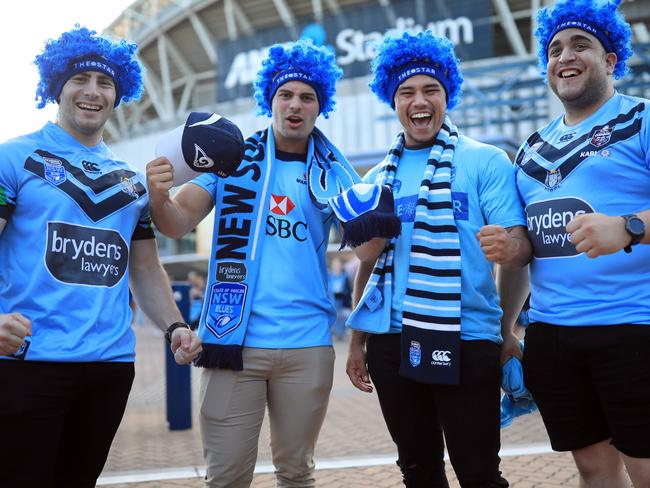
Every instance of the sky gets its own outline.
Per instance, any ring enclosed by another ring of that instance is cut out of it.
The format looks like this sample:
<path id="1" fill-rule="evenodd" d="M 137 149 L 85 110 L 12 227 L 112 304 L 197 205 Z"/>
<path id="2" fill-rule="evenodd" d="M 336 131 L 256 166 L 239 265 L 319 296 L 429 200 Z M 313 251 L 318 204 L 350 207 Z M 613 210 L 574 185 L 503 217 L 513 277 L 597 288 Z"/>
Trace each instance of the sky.
<path id="1" fill-rule="evenodd" d="M 38 130 L 46 121 L 55 119 L 56 106 L 49 104 L 45 109 L 36 110 L 35 93 L 38 77 L 36 68 L 32 63 L 35 56 L 41 52 L 46 40 L 59 37 L 61 33 L 72 28 L 77 23 L 100 32 L 114 21 L 125 8 L 135 0 L 12 0 L 4 4 L 0 22 L 0 63 L 2 75 L 0 79 L 0 142 L 20 135 Z"/>

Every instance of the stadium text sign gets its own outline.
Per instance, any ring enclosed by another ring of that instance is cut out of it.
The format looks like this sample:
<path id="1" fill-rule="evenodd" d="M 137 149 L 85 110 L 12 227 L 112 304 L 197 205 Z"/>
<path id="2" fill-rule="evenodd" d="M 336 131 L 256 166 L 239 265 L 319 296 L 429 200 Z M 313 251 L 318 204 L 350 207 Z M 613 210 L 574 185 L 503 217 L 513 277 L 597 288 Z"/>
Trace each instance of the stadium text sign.
<path id="1" fill-rule="evenodd" d="M 416 8 L 416 4 L 423 5 L 413 0 L 392 1 L 393 10 L 413 15 L 397 17 L 392 24 L 387 21 L 389 17 L 385 9 L 377 5 L 349 9 L 341 14 L 344 20 L 332 15 L 324 19 L 323 26 L 310 25 L 304 32 L 308 37 L 310 28 L 325 39 L 324 45 L 330 45 L 335 51 L 338 63 L 344 71 L 344 77 L 349 78 L 366 75 L 369 71 L 369 62 L 375 55 L 376 46 L 386 33 L 397 34 L 404 32 L 417 33 L 429 28 L 436 35 L 448 37 L 455 45 L 457 53 L 462 60 L 485 58 L 491 56 L 491 27 L 485 23 L 475 24 L 475 18 L 490 16 L 490 0 L 458 0 L 449 6 L 446 18 L 434 19 L 440 14 L 429 6 L 430 13 Z M 251 88 L 262 61 L 267 55 L 269 47 L 276 42 L 292 42 L 285 27 L 276 27 L 236 41 L 221 41 L 218 46 L 218 79 L 217 96 L 220 102 L 251 95 Z M 418 18 L 433 19 L 418 23 Z"/>

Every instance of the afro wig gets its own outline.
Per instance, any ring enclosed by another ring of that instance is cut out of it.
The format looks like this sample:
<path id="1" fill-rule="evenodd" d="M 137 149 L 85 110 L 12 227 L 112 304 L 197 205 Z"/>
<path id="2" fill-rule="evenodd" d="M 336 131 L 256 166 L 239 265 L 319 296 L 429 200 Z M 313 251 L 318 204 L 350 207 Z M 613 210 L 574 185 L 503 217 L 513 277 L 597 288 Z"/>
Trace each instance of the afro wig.
<path id="1" fill-rule="evenodd" d="M 336 81 L 342 76 L 342 71 L 336 64 L 334 53 L 326 47 L 317 47 L 310 39 L 302 39 L 296 42 L 286 45 L 276 44 L 270 48 L 268 56 L 263 62 L 255 83 L 254 94 L 258 107 L 258 114 L 268 116 L 272 115 L 271 105 L 274 81 L 278 75 L 284 72 L 297 72 L 304 73 L 308 84 L 314 88 L 318 97 L 320 112 L 327 119 L 335 104 L 334 98 Z"/>
<path id="2" fill-rule="evenodd" d="M 538 27 L 535 33 L 538 43 L 538 54 L 542 75 L 546 76 L 548 60 L 548 46 L 557 31 L 557 27 L 566 22 L 578 21 L 594 28 L 608 39 L 617 57 L 617 62 L 614 68 L 614 78 L 618 79 L 624 76 L 629 70 L 625 63 L 633 54 L 630 43 L 631 35 L 631 28 L 617 8 L 621 0 L 560 0 L 553 9 L 543 8 L 539 11 L 537 17 Z M 571 27 L 581 28 L 573 25 Z"/>
<path id="3" fill-rule="evenodd" d="M 371 65 L 373 78 L 369 86 L 380 100 L 394 107 L 393 92 L 394 80 L 405 68 L 415 63 L 431 63 L 435 65 L 440 65 L 448 81 L 449 89 L 447 95 L 447 109 L 452 110 L 460 101 L 460 94 L 463 78 L 459 68 L 459 61 L 455 54 L 452 42 L 448 38 L 435 36 L 429 30 L 415 34 L 406 32 L 400 37 L 386 36 L 378 48 L 378 52 Z"/>
<path id="4" fill-rule="evenodd" d="M 38 69 L 40 77 L 36 92 L 37 108 L 43 108 L 48 103 L 58 103 L 58 98 L 63 85 L 71 76 L 80 71 L 78 68 L 85 60 L 106 67 L 96 70 L 114 74 L 113 78 L 116 85 L 116 94 L 115 107 L 122 101 L 138 100 L 142 92 L 143 76 L 142 67 L 135 57 L 137 46 L 122 40 L 116 43 L 97 35 L 96 31 L 77 25 L 72 29 L 64 33 L 56 40 L 50 39 L 46 44 L 42 53 L 36 56 L 34 63 Z"/>

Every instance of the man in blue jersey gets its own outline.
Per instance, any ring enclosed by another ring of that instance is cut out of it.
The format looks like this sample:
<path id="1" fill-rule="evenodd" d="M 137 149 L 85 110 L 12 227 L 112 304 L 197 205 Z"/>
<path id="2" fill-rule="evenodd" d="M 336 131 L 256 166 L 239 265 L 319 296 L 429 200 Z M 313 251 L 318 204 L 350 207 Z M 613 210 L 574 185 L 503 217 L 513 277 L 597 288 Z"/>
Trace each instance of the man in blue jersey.
<path id="1" fill-rule="evenodd" d="M 335 84 L 341 73 L 330 51 L 303 40 L 291 45 L 272 47 L 257 77 L 255 94 L 260 114 L 273 117 L 271 126 L 248 137 L 243 164 L 234 176 L 225 180 L 205 174 L 182 187 L 172 199 L 168 194 L 173 181 L 173 167 L 166 158 L 158 158 L 147 165 L 152 217 L 160 231 L 175 238 L 193 229 L 214 207 L 215 219 L 208 287 L 199 328 L 204 348 L 196 363 L 205 368 L 200 387 L 200 423 L 207 469 L 205 486 L 238 488 L 251 486 L 257 454 L 258 437 L 267 406 L 270 418 L 272 451 L 278 487 L 314 487 L 314 449 L 327 407 L 333 376 L 334 353 L 329 329 L 337 314 L 328 298 L 326 256 L 329 230 L 335 218 L 327 199 L 360 179 L 334 145 L 314 126 L 318 115 L 328 116 L 334 105 Z"/>
<path id="2" fill-rule="evenodd" d="M 448 487 L 444 466 L 444 435 L 452 464 L 462 487 L 492 487 L 509 486 L 499 472 L 500 358 L 518 354 L 517 341 L 511 330 L 516 310 L 506 310 L 503 319 L 493 275 L 493 262 L 518 270 L 529 261 L 531 249 L 525 234 L 523 210 L 516 191 L 512 165 L 503 151 L 460 135 L 446 112 L 459 103 L 462 78 L 451 41 L 428 32 L 385 38 L 372 64 L 373 78 L 370 87 L 380 100 L 394 108 L 402 127 L 385 160 L 371 170 L 363 180 L 391 186 L 395 199 L 395 209 L 402 222 L 402 235 L 391 241 L 377 239 L 356 249 L 361 262 L 355 281 L 354 299 L 356 306 L 347 323 L 355 330 L 350 340 L 347 372 L 353 384 L 362 391 L 371 392 L 373 381 L 388 429 L 398 449 L 398 462 L 406 487 Z"/>
<path id="3" fill-rule="evenodd" d="M 626 61 L 633 54 L 630 45 L 630 27 L 616 10 L 619 2 L 598 2 L 591 0 L 566 0 L 538 12 L 539 60 L 550 87 L 563 104 L 565 113 L 530 136 L 522 146 L 516 158 L 517 186 L 526 206 L 528 230 L 535 251 L 530 268 L 531 295 L 524 364 L 525 381 L 539 407 L 555 451 L 571 451 L 581 476 L 581 486 L 617 488 L 630 485 L 628 475 L 636 487 L 650 487 L 650 292 L 647 285 L 650 270 L 650 237 L 646 231 L 650 221 L 650 101 L 621 95 L 614 88 L 614 80 L 627 73 Z"/>
<path id="4" fill-rule="evenodd" d="M 0 433 L 0 487 L 94 487 L 125 409 L 134 374 L 134 335 L 130 327 L 129 285 L 145 313 L 168 334 L 177 363 L 188 363 L 200 350 L 200 342 L 184 323 L 172 297 L 167 278 L 158 260 L 155 241 L 150 222 L 144 176 L 114 156 L 101 139 L 108 116 L 120 102 L 138 98 L 142 89 L 141 68 L 134 55 L 137 46 L 123 42 L 112 42 L 79 25 L 56 40 L 50 40 L 35 61 L 41 75 L 36 95 L 41 108 L 50 102 L 58 104 L 57 120 L 36 132 L 0 144 L 0 355 Z"/>

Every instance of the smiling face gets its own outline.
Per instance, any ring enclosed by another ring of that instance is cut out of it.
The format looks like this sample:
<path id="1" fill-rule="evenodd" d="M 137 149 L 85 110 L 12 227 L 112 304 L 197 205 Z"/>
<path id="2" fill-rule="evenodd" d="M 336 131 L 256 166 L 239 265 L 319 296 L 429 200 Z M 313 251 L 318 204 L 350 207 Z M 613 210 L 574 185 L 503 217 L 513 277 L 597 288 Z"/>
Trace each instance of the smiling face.
<path id="1" fill-rule="evenodd" d="M 427 75 L 417 75 L 407 79 L 397 89 L 394 100 L 396 113 L 404 130 L 406 148 L 413 148 L 425 147 L 432 144 L 441 127 L 445 117 L 447 104 L 445 90 L 439 81 Z"/>
<path id="2" fill-rule="evenodd" d="M 89 71 L 76 74 L 66 81 L 59 96 L 59 104 L 57 122 L 60 126 L 83 144 L 89 146 L 96 145 L 101 139 L 104 127 L 114 108 L 116 93 L 115 85 L 112 78 L 100 72 Z"/>
<path id="3" fill-rule="evenodd" d="M 613 71 L 617 60 L 616 53 L 607 53 L 596 37 L 580 29 L 571 28 L 560 31 L 554 36 L 548 48 L 548 62 L 547 67 L 549 86 L 562 102 L 568 114 L 573 113 L 592 113 L 613 94 Z"/>
<path id="4" fill-rule="evenodd" d="M 308 138 L 314 128 L 315 122 L 319 112 L 319 104 L 315 90 L 307 84 L 299 81 L 290 81 L 280 86 L 274 96 L 271 104 L 273 129 L 277 149 L 288 152 L 299 153 L 305 153 L 307 149 Z"/>

